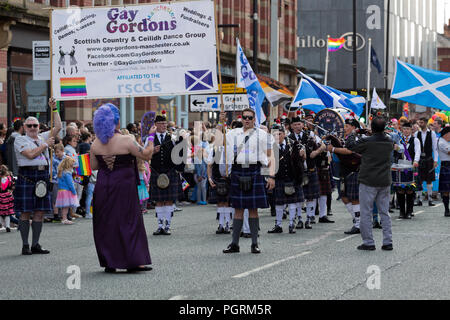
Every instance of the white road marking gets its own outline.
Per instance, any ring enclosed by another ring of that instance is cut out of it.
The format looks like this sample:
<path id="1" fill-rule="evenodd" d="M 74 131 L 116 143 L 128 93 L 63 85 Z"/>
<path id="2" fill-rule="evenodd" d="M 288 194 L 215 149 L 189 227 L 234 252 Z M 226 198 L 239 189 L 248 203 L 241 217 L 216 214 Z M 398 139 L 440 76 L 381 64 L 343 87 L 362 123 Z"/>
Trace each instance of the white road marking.
<path id="1" fill-rule="evenodd" d="M 351 235 L 341 239 L 335 241 L 338 242 L 342 242 L 346 240 L 354 237 L 358 235 L 356 234 L 352 235 Z"/>
<path id="2" fill-rule="evenodd" d="M 168 299 L 169 300 L 183 300 L 187 299 L 188 296 L 178 295 L 179 296 L 174 296 Z"/>
<path id="3" fill-rule="evenodd" d="M 326 233 L 320 236 L 307 241 L 305 243 L 299 244 L 297 244 L 291 245 L 295 247 L 300 246 L 306 246 L 318 243 L 319 242 L 322 240 L 323 240 L 331 235 L 337 233 L 335 232 L 326 232 Z"/>
<path id="4" fill-rule="evenodd" d="M 299 257 L 307 255 L 311 253 L 311 251 L 306 251 L 299 254 L 280 260 L 274 262 L 254 269 L 237 275 L 231 277 L 234 278 L 242 278 L 254 273 L 270 268 L 274 266 L 290 260 L 295 259 Z"/>
<path id="5" fill-rule="evenodd" d="M 414 214 L 414 215 L 418 215 L 424 212 L 424 210 L 421 210 L 415 213 Z"/>

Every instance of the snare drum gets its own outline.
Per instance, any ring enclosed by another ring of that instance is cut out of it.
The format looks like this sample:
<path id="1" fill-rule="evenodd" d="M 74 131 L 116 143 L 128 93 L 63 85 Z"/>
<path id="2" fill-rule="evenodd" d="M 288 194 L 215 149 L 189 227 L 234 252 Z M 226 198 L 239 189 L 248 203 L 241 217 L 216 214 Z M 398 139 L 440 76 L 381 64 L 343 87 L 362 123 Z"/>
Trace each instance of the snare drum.
<path id="1" fill-rule="evenodd" d="M 413 166 L 402 166 L 394 165 L 391 167 L 392 181 L 393 186 L 398 187 L 406 187 L 411 186 L 414 182 L 414 175 Z"/>

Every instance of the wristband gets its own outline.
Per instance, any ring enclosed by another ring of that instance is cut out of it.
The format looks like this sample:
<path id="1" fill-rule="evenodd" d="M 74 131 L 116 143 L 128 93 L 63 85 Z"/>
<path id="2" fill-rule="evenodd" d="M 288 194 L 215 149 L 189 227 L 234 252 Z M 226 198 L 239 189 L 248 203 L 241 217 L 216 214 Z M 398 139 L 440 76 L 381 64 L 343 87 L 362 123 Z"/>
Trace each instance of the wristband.
<path id="1" fill-rule="evenodd" d="M 58 112 L 58 108 L 55 108 L 51 110 L 54 112 Z"/>

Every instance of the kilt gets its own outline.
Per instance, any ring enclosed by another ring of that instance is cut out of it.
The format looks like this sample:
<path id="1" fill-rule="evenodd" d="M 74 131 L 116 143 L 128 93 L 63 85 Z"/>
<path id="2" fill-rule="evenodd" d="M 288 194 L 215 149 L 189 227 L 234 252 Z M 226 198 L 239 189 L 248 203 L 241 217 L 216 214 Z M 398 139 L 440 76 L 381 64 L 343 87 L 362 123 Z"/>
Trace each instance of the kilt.
<path id="1" fill-rule="evenodd" d="M 350 201 L 354 201 L 359 200 L 359 189 L 358 176 L 358 172 L 353 172 L 345 177 L 344 178 L 344 190 L 343 197 L 347 197 Z"/>
<path id="2" fill-rule="evenodd" d="M 450 166 L 441 166 L 439 178 L 439 192 L 443 193 L 446 192 L 450 192 Z"/>
<path id="3" fill-rule="evenodd" d="M 166 173 L 168 176 L 170 182 L 168 187 L 164 189 L 158 188 L 157 183 L 157 179 L 159 175 L 153 170 L 151 174 L 150 181 L 150 186 L 149 199 L 156 202 L 167 201 L 177 201 L 180 193 L 182 189 L 181 190 L 180 176 L 178 172 L 174 169 L 173 169 Z"/>
<path id="4" fill-rule="evenodd" d="M 230 199 L 230 189 L 231 187 L 229 179 L 227 180 L 228 184 L 229 191 L 227 195 L 223 196 L 217 194 L 217 188 L 212 188 L 210 184 L 209 188 L 209 197 L 208 201 L 210 204 L 225 203 L 223 202 L 229 203 Z M 217 179 L 213 179 L 215 183 L 217 183 Z"/>
<path id="5" fill-rule="evenodd" d="M 421 159 L 419 162 L 419 171 L 418 169 L 420 185 L 422 182 L 431 181 L 435 181 L 435 177 L 434 160 L 433 158 L 430 158 L 426 159 Z"/>
<path id="6" fill-rule="evenodd" d="M 330 174 L 329 169 L 317 168 L 318 172 L 317 172 L 319 180 L 319 185 L 320 195 L 322 196 L 327 195 L 332 193 L 331 183 L 330 178 Z"/>
<path id="7" fill-rule="evenodd" d="M 50 179 L 49 172 L 46 170 L 39 171 L 37 170 L 23 169 L 19 167 L 19 173 L 14 192 L 14 204 L 16 212 L 52 211 L 51 192 L 49 190 L 44 198 L 37 198 L 34 193 L 35 186 L 35 182 L 39 180 L 47 181 L 48 188 L 50 184 Z M 24 179 L 24 177 L 28 179 Z"/>
<path id="8" fill-rule="evenodd" d="M 304 199 L 307 201 L 316 199 L 320 197 L 320 189 L 318 175 L 316 170 L 312 172 L 308 170 L 306 174 L 309 180 L 308 184 L 304 186 L 303 185 L 303 189 Z"/>
<path id="9" fill-rule="evenodd" d="M 260 165 L 250 165 L 250 168 L 243 168 L 239 166 L 233 166 L 231 174 L 231 187 L 230 200 L 232 208 L 247 209 L 268 208 L 269 206 L 267 199 L 265 178 L 260 173 Z M 248 192 L 244 192 L 240 189 L 239 176 L 249 176 L 253 177 L 252 189 Z"/>
<path id="10" fill-rule="evenodd" d="M 294 184 L 294 186 L 296 191 L 293 195 L 287 196 L 284 191 L 285 183 L 290 181 L 286 181 L 277 179 L 273 194 L 275 202 L 275 205 L 279 205 L 290 204 L 299 202 L 303 202 L 304 200 L 302 187 L 296 184 Z"/>

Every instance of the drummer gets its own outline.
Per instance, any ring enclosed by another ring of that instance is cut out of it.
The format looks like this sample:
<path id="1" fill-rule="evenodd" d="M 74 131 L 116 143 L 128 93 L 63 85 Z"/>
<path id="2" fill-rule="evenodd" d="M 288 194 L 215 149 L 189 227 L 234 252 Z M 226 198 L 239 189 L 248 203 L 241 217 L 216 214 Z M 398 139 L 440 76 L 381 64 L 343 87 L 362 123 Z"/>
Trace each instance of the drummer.
<path id="1" fill-rule="evenodd" d="M 421 151 L 420 141 L 412 135 L 412 126 L 410 122 L 407 122 L 402 125 L 402 132 L 404 139 L 404 143 L 406 144 L 406 148 L 404 151 L 404 155 L 407 160 L 413 161 L 413 168 L 419 168 L 419 163 Z M 413 215 L 413 210 L 415 194 L 415 185 L 406 185 L 396 186 L 395 189 L 398 201 L 400 208 L 400 212 L 399 219 L 410 219 Z M 406 199 L 406 209 L 405 206 L 405 197 Z"/>
<path id="2" fill-rule="evenodd" d="M 441 160 L 441 166 L 439 180 L 439 191 L 441 194 L 445 209 L 444 217 L 450 217 L 449 204 L 450 182 L 450 127 L 446 127 L 440 132 L 441 136 L 438 140 L 438 146 L 439 156 Z"/>

